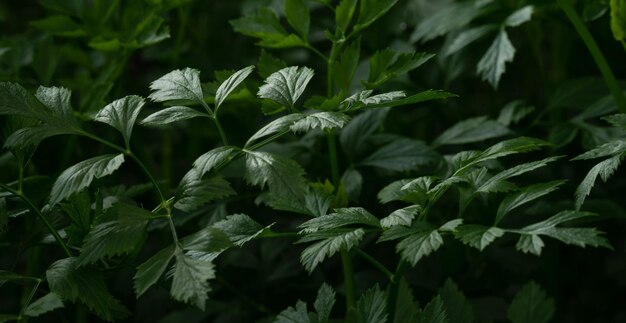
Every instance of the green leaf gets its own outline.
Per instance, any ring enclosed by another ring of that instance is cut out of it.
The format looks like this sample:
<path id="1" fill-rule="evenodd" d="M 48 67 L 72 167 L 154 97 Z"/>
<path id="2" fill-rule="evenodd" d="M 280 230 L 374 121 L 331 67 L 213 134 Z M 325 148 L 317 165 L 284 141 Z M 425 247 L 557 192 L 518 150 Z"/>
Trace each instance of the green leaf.
<path id="1" fill-rule="evenodd" d="M 531 281 L 520 289 L 514 298 L 507 311 L 507 318 L 514 323 L 546 323 L 551 321 L 555 311 L 555 307 L 554 300 L 548 296 L 544 290 L 537 284 Z"/>
<path id="2" fill-rule="evenodd" d="M 233 246 L 229 235 L 220 229 L 213 227 L 204 227 L 198 231 L 181 239 L 181 244 L 184 250 L 189 250 L 200 251 L 206 253 L 213 253 L 218 254 L 227 249 Z"/>
<path id="3" fill-rule="evenodd" d="M 360 3 L 359 13 L 357 21 L 354 27 L 354 30 L 362 30 L 370 25 L 389 11 L 399 0 L 361 0 Z"/>
<path id="4" fill-rule="evenodd" d="M 103 177 L 111 174 L 120 167 L 124 160 L 124 154 L 114 155 L 110 154 L 96 157 L 82 161 L 70 167 L 61 173 L 53 185 L 50 196 L 50 206 L 56 205 L 57 203 L 89 186 L 94 179 Z"/>
<path id="5" fill-rule="evenodd" d="M 475 5 L 474 2 L 460 2 L 448 5 L 421 20 L 412 34 L 410 38 L 412 42 L 425 42 L 448 33 L 460 27 L 464 27 L 477 17 L 482 13 L 480 6 Z"/>
<path id="6" fill-rule="evenodd" d="M 167 268 L 171 260 L 174 256 L 175 251 L 175 247 L 172 245 L 160 251 L 154 255 L 137 267 L 137 272 L 133 278 L 134 282 L 134 288 L 137 298 L 144 294 L 152 285 L 156 284 Z"/>
<path id="7" fill-rule="evenodd" d="M 334 213 L 317 217 L 303 223 L 298 227 L 303 228 L 302 233 L 309 233 L 356 224 L 361 224 L 374 227 L 379 227 L 379 220 L 373 215 L 366 210 L 360 207 L 352 207 L 350 208 L 342 208 L 336 209 Z"/>
<path id="8" fill-rule="evenodd" d="M 483 250 L 496 239 L 504 235 L 505 231 L 499 228 L 495 227 L 488 227 L 480 225 L 462 225 L 457 227 L 454 233 L 455 237 L 460 240 L 465 244 L 478 249 L 481 251 Z"/>
<path id="9" fill-rule="evenodd" d="M 281 312 L 277 317 L 274 323 L 311 323 L 308 312 L 306 303 L 300 300 L 298 300 L 296 304 L 295 308 L 291 307 L 291 306 Z"/>
<path id="10" fill-rule="evenodd" d="M 508 179 L 534 170 L 545 166 L 549 163 L 558 160 L 563 156 L 557 156 L 555 157 L 550 157 L 537 161 L 521 164 L 505 170 L 495 175 L 483 182 L 480 186 L 476 188 L 476 193 L 486 193 L 498 191 L 499 186 Z"/>
<path id="11" fill-rule="evenodd" d="M 310 26 L 310 15 L 308 6 L 306 0 L 285 0 L 285 13 L 287 21 L 305 41 L 307 40 Z"/>
<path id="12" fill-rule="evenodd" d="M 531 20 L 534 9 L 533 5 L 529 5 L 515 11 L 505 19 L 504 24 L 509 27 L 516 27 L 522 24 Z"/>
<path id="13" fill-rule="evenodd" d="M 615 40 L 624 42 L 626 39 L 626 3 L 622 0 L 610 0 L 611 24 L 611 29 Z"/>
<path id="14" fill-rule="evenodd" d="M 271 225 L 264 227 L 260 224 L 245 214 L 234 214 L 226 217 L 225 219 L 215 223 L 212 227 L 222 230 L 230 239 L 233 244 L 240 246 L 254 239 L 270 228 Z"/>
<path id="15" fill-rule="evenodd" d="M 525 252 L 530 252 L 537 255 L 541 255 L 541 250 L 544 245 L 539 235 L 545 235 L 561 241 L 566 244 L 572 244 L 583 248 L 588 245 L 595 247 L 601 246 L 612 249 L 606 238 L 601 236 L 602 233 L 594 228 L 569 228 L 555 227 L 559 224 L 590 216 L 596 216 L 593 213 L 567 210 L 558 213 L 548 219 L 525 227 L 516 232 L 522 234 L 517 244 L 518 250 Z"/>
<path id="16" fill-rule="evenodd" d="M 441 297 L 442 296 L 437 295 L 427 304 L 422 312 L 418 316 L 417 323 L 449 323 L 448 315 L 445 306 L 444 302 Z"/>
<path id="17" fill-rule="evenodd" d="M 31 317 L 37 317 L 45 313 L 64 307 L 64 305 L 61 299 L 57 294 L 51 292 L 29 304 L 28 307 L 24 311 L 24 315 Z"/>
<path id="18" fill-rule="evenodd" d="M 393 140 L 388 144 L 380 148 L 364 159 L 358 164 L 364 166 L 369 166 L 382 168 L 394 171 L 408 171 L 424 165 L 430 164 L 437 160 L 438 156 L 434 150 L 424 143 L 420 141 L 407 138 L 399 138 Z"/>
<path id="19" fill-rule="evenodd" d="M 46 272 L 46 279 L 52 292 L 71 302 L 79 301 L 84 304 L 92 311 L 96 313 L 102 319 L 108 321 L 120 320 L 126 318 L 130 313 L 120 302 L 109 293 L 101 273 L 95 268 L 88 266 L 78 267 L 77 262 L 77 258 L 64 258 L 53 263 Z"/>
<path id="20" fill-rule="evenodd" d="M 236 32 L 249 36 L 262 39 L 279 39 L 284 37 L 288 34 L 281 25 L 279 20 L 275 13 L 272 10 L 265 6 L 260 6 L 258 10 L 252 14 L 243 17 L 236 20 L 231 20 L 230 23 Z"/>
<path id="21" fill-rule="evenodd" d="M 395 250 L 400 253 L 403 259 L 415 266 L 420 259 L 438 250 L 443 244 L 443 239 L 437 230 L 422 230 L 405 238 L 398 243 Z"/>
<path id="22" fill-rule="evenodd" d="M 149 98 L 156 102 L 177 101 L 191 101 L 195 103 L 202 104 L 204 103 L 204 98 L 199 77 L 199 71 L 191 68 L 186 68 L 182 70 L 175 70 L 150 83 L 150 88 L 153 92 L 149 96 Z"/>
<path id="23" fill-rule="evenodd" d="M 474 322 L 474 313 L 472 305 L 466 298 L 464 294 L 460 291 L 457 285 L 449 278 L 448 278 L 444 284 L 439 290 L 439 295 L 445 307 L 449 323 L 470 323 Z"/>
<path id="24" fill-rule="evenodd" d="M 421 205 L 426 201 L 428 197 L 426 193 L 431 183 L 432 185 L 432 177 L 421 177 L 417 179 L 405 179 L 396 181 L 391 183 L 380 190 L 377 196 L 380 202 L 384 204 L 394 201 L 398 201 L 399 200 Z M 411 185 L 411 189 L 402 189 L 407 185 Z"/>
<path id="25" fill-rule="evenodd" d="M 457 144 L 463 144 L 482 141 L 503 136 L 509 134 L 510 130 L 505 126 L 494 120 L 489 120 L 486 116 L 482 116 L 464 120 L 464 121 L 459 122 L 441 134 L 433 141 L 433 145 L 437 146 Z"/>
<path id="26" fill-rule="evenodd" d="M 323 282 L 318 291 L 316 299 L 314 303 L 314 307 L 318 315 L 318 322 L 323 323 L 328 321 L 333 307 L 335 303 L 335 292 L 331 286 Z"/>
<path id="27" fill-rule="evenodd" d="M 341 146 L 350 159 L 357 159 L 362 152 L 368 147 L 366 138 L 373 134 L 377 130 L 381 127 L 390 109 L 381 109 L 379 110 L 367 110 L 351 119 L 349 123 L 341 130 L 339 138 Z"/>
<path id="28" fill-rule="evenodd" d="M 598 158 L 610 156 L 626 152 L 626 140 L 614 140 L 596 147 L 572 159 L 573 160 L 585 160 Z"/>
<path id="29" fill-rule="evenodd" d="M 77 23 L 71 18 L 67 16 L 63 15 L 53 15 L 48 17 L 30 22 L 32 26 L 43 31 L 49 32 L 51 34 L 60 36 L 65 37 L 82 37 L 87 35 L 86 30 Z"/>
<path id="30" fill-rule="evenodd" d="M 521 189 L 521 191 L 505 198 L 500 204 L 498 208 L 494 223 L 495 226 L 501 221 L 504 216 L 512 210 L 524 204 L 555 191 L 560 186 L 566 181 L 562 180 L 558 180 L 545 183 L 531 185 Z"/>
<path id="31" fill-rule="evenodd" d="M 300 113 L 292 113 L 278 118 L 272 121 L 260 129 L 252 136 L 247 141 L 245 146 L 248 147 L 255 141 L 261 138 L 278 133 L 290 131 L 290 127 L 296 122 L 304 118 L 306 116 Z"/>
<path id="32" fill-rule="evenodd" d="M 293 124 L 288 128 L 295 133 L 302 132 L 306 132 L 312 129 L 318 129 L 322 130 L 338 128 L 343 128 L 347 124 L 351 117 L 339 112 L 319 112 L 304 116 L 304 117 L 293 122 Z"/>
<path id="33" fill-rule="evenodd" d="M 390 228 L 394 226 L 403 226 L 410 227 L 417 214 L 421 211 L 421 207 L 418 205 L 413 205 L 407 207 L 396 210 L 389 214 L 387 217 L 380 219 L 380 226 L 384 228 Z"/>
<path id="34" fill-rule="evenodd" d="M 230 161 L 234 158 L 234 154 L 239 148 L 232 146 L 222 146 L 217 148 L 216 148 L 209 151 L 200 156 L 194 161 L 193 166 L 197 171 L 197 176 L 200 178 L 204 176 L 207 173 L 217 168 Z"/>
<path id="35" fill-rule="evenodd" d="M 575 192 L 575 205 L 577 210 L 580 210 L 585 200 L 586 196 L 588 196 L 595 183 L 597 177 L 600 176 L 605 183 L 609 178 L 617 169 L 622 161 L 623 155 L 618 155 L 611 158 L 605 160 L 599 163 L 592 168 L 587 174 L 581 183 L 580 183 Z"/>
<path id="36" fill-rule="evenodd" d="M 189 119 L 197 117 L 211 117 L 207 114 L 185 106 L 173 106 L 168 108 L 161 110 L 150 115 L 141 121 L 140 124 L 145 126 L 152 127 L 161 127 L 175 122 Z"/>
<path id="37" fill-rule="evenodd" d="M 342 228 L 316 232 L 308 234 L 300 239 L 298 243 L 317 241 L 303 250 L 300 259 L 301 263 L 310 274 L 325 258 L 330 257 L 341 250 L 349 250 L 353 247 L 356 246 L 363 237 L 365 232 L 362 228 L 354 229 L 344 229 Z"/>
<path id="38" fill-rule="evenodd" d="M 483 80 L 487 81 L 492 85 L 494 89 L 497 88 L 501 77 L 504 73 L 506 68 L 506 62 L 510 62 L 513 60 L 515 53 L 515 49 L 510 41 L 504 28 L 501 28 L 499 33 L 487 51 L 480 60 L 477 65 L 477 74 L 479 74 Z"/>
<path id="39" fill-rule="evenodd" d="M 452 41 L 447 47 L 442 55 L 447 56 L 454 54 L 467 46 L 472 43 L 488 34 L 499 27 L 496 25 L 490 24 L 471 28 L 461 31 Z"/>
<path id="40" fill-rule="evenodd" d="M 550 143 L 537 139 L 525 137 L 520 137 L 507 140 L 495 144 L 479 154 L 472 154 L 460 164 L 464 165 L 456 172 L 459 173 L 463 170 L 466 170 L 482 162 L 483 162 L 514 154 L 536 150 L 550 145 Z"/>
<path id="41" fill-rule="evenodd" d="M 139 247 L 146 234 L 146 228 L 148 221 L 153 215 L 147 210 L 127 204 L 119 203 L 114 206 L 120 217 L 116 220 L 99 224 L 92 228 L 84 239 L 84 243 L 77 263 L 78 267 L 93 263 L 106 257 L 111 257 L 130 253 Z"/>
<path id="42" fill-rule="evenodd" d="M 350 44 L 341 54 L 338 60 L 334 62 L 333 73 L 333 80 L 336 86 L 345 93 L 348 93 L 359 64 L 361 47 L 361 41 L 359 37 L 358 39 Z"/>
<path id="43" fill-rule="evenodd" d="M 287 67 L 287 64 L 283 61 L 275 57 L 269 53 L 262 49 L 257 65 L 258 69 L 257 70 L 259 75 L 263 78 L 267 78 L 273 73 L 279 70 Z"/>
<path id="44" fill-rule="evenodd" d="M 205 310 L 206 303 L 208 299 L 208 293 L 211 289 L 207 280 L 215 278 L 214 264 L 210 262 L 193 258 L 187 255 L 180 249 L 176 249 L 175 253 L 176 261 L 170 293 L 173 298 L 179 301 L 193 305 L 203 311 Z"/>
<path id="45" fill-rule="evenodd" d="M 249 66 L 237 71 L 227 78 L 219 87 L 216 92 L 215 99 L 215 108 L 216 112 L 227 97 L 231 92 L 235 90 L 237 86 L 241 83 L 253 72 L 254 66 Z"/>
<path id="46" fill-rule="evenodd" d="M 386 323 L 388 314 L 386 308 L 386 304 L 387 302 L 385 293 L 380 288 L 377 283 L 365 292 L 358 300 L 354 311 L 349 313 L 348 321 L 352 323 Z"/>
<path id="47" fill-rule="evenodd" d="M 345 112 L 364 108 L 368 109 L 372 109 L 410 105 L 422 102 L 449 98 L 452 97 L 456 97 L 457 95 L 447 92 L 439 90 L 427 90 L 404 98 L 404 95 L 399 95 L 402 91 L 397 91 L 378 95 L 368 98 L 370 100 L 363 100 L 361 104 L 345 105 L 340 106 L 341 110 Z"/>
<path id="48" fill-rule="evenodd" d="M 96 121 L 108 124 L 121 132 L 127 146 L 128 146 L 136 119 L 141 109 L 145 103 L 144 99 L 138 96 L 132 95 L 115 101 L 106 106 L 98 112 L 94 119 Z"/>
<path id="49" fill-rule="evenodd" d="M 262 98 L 272 100 L 292 110 L 294 109 L 294 104 L 302 94 L 314 74 L 313 70 L 306 67 L 291 66 L 280 70 L 272 74 L 265 80 L 265 84 L 260 87 L 257 95 Z"/>
<path id="50" fill-rule="evenodd" d="M 388 81 L 393 79 L 398 76 L 405 74 L 412 70 L 417 68 L 435 56 L 434 54 L 412 51 L 404 53 L 395 53 L 392 49 L 389 48 L 375 53 L 370 60 L 370 73 L 367 82 L 364 82 L 367 88 L 376 88 Z"/>
<path id="51" fill-rule="evenodd" d="M 337 6 L 335 10 L 335 21 L 337 28 L 342 34 L 346 32 L 356 10 L 356 7 L 358 0 L 341 0 Z"/>
<path id="52" fill-rule="evenodd" d="M 625 130 L 626 130 L 626 113 L 619 113 L 621 114 L 617 114 L 603 117 L 602 119 L 606 120 L 608 122 L 615 127 L 621 128 Z"/>
<path id="53" fill-rule="evenodd" d="M 189 212 L 195 210 L 201 206 L 210 202 L 224 198 L 236 194 L 227 180 L 219 176 L 202 179 L 197 170 L 194 168 L 187 173 L 179 185 L 180 189 L 174 207 L 182 211 Z"/>
<path id="54" fill-rule="evenodd" d="M 265 152 L 245 151 L 246 155 L 246 168 L 245 177 L 248 182 L 253 185 L 258 185 L 262 188 L 267 184 L 269 188 L 270 192 L 288 197 L 298 199 L 302 196 L 306 189 L 304 177 L 304 171 L 298 163 L 288 158 L 278 155 Z"/>
<path id="55" fill-rule="evenodd" d="M 520 100 L 515 100 L 505 105 L 500 112 L 497 121 L 502 124 L 506 126 L 517 123 L 525 117 L 534 111 L 534 107 L 525 103 Z"/>
<path id="56" fill-rule="evenodd" d="M 394 323 L 412 322 L 416 322 L 417 318 L 420 313 L 419 307 L 413 296 L 413 292 L 404 278 L 401 278 L 399 282 L 398 293 L 396 304 L 394 319 Z"/>

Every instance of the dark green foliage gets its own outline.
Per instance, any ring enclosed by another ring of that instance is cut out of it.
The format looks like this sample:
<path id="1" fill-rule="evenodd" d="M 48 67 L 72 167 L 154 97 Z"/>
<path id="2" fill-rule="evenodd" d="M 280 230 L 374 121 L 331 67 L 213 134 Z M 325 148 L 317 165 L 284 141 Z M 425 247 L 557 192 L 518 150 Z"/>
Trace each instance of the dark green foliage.
<path id="1" fill-rule="evenodd" d="M 9 2 L 0 5 L 0 97 L 0 294 L 0 321 L 42 321 L 279 322 L 426 323 L 615 321 L 624 316 L 622 293 L 624 212 L 622 162 L 626 153 L 626 103 L 623 80 L 624 10 L 623 1 L 546 2 L 471 0 L 434 1 L 362 0 L 123 1 L 41 0 L 28 6 Z"/>

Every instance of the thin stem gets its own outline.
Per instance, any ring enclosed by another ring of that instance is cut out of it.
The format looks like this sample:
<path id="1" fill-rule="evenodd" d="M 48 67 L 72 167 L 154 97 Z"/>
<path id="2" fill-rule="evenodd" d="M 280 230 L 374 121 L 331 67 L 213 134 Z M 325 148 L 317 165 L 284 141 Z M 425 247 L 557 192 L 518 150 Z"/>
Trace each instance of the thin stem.
<path id="1" fill-rule="evenodd" d="M 297 237 L 301 235 L 297 232 L 279 232 L 269 231 L 271 232 L 266 232 L 260 235 L 260 238 L 272 238 L 291 237 Z"/>
<path id="2" fill-rule="evenodd" d="M 228 141 L 224 131 L 216 115 L 213 118 L 214 123 L 218 131 L 222 141 L 223 145 L 227 146 L 228 145 Z"/>
<path id="3" fill-rule="evenodd" d="M 8 186 L 4 184 L 0 183 L 0 187 L 8 191 L 23 200 L 30 208 L 42 221 L 48 229 L 53 236 L 57 242 L 62 248 L 69 258 L 73 256 L 71 252 L 63 240 L 58 232 L 45 217 L 41 212 L 34 204 L 31 200 L 26 197 L 23 193 L 19 192 Z"/>
<path id="4" fill-rule="evenodd" d="M 247 148 L 244 149 L 248 150 L 253 151 L 273 141 L 286 134 L 290 132 L 291 131 L 284 131 L 275 134 Z"/>
<path id="5" fill-rule="evenodd" d="M 311 45 L 307 43 L 307 44 L 305 47 L 310 50 L 322 59 L 324 62 L 328 63 L 329 59 L 329 58 L 314 47 Z"/>
<path id="6" fill-rule="evenodd" d="M 390 270 L 389 270 L 381 263 L 373 257 L 368 254 L 359 248 L 354 248 L 357 254 L 369 262 L 387 276 L 390 281 L 393 281 L 394 275 Z"/>
<path id="7" fill-rule="evenodd" d="M 171 213 L 171 209 L 168 207 L 166 207 L 167 215 L 166 214 L 167 217 L 170 229 L 174 243 L 178 245 L 179 242 L 178 237 L 176 230 L 175 225 L 173 221 Z"/>
<path id="8" fill-rule="evenodd" d="M 337 152 L 336 142 L 334 133 L 331 129 L 327 133 L 327 138 L 329 154 L 329 158 L 331 170 L 331 178 L 334 186 L 337 190 L 340 181 L 339 174 L 339 170 Z"/>
<path id="9" fill-rule="evenodd" d="M 606 59 L 586 26 L 574 8 L 569 0 L 557 0 L 563 10 L 585 44 L 592 56 L 603 77 L 605 82 L 611 93 L 619 109 L 622 113 L 626 113 L 626 98 L 615 77 Z"/>
<path id="10" fill-rule="evenodd" d="M 150 172 L 140 159 L 133 153 L 130 151 L 126 151 L 126 155 L 128 156 L 135 161 L 142 170 L 144 173 L 148 178 L 154 187 L 158 194 L 160 200 L 162 204 L 166 204 L 166 200 L 157 182 Z"/>
<path id="11" fill-rule="evenodd" d="M 350 257 L 349 251 L 345 250 L 340 251 L 342 261 L 345 291 L 346 301 L 348 313 L 351 309 L 356 307 L 356 296 L 354 279 L 352 261 Z"/>
<path id="12" fill-rule="evenodd" d="M 21 162 L 20 162 L 18 166 L 18 189 L 17 191 L 21 193 L 23 190 L 23 180 L 24 168 Z"/>
<path id="13" fill-rule="evenodd" d="M 41 279 L 36 279 L 36 280 L 35 284 L 21 309 L 19 316 L 20 319 L 19 320 L 21 321 L 24 315 L 24 313 L 27 307 L 28 307 L 32 300 L 41 282 Z"/>
<path id="14" fill-rule="evenodd" d="M 394 318 L 398 295 L 399 287 L 400 282 L 403 276 L 408 264 L 405 260 L 400 259 L 395 272 L 393 276 L 392 282 L 390 286 L 390 290 L 388 300 L 388 304 L 387 308 L 389 313 L 389 321 L 394 323 L 395 318 Z"/>

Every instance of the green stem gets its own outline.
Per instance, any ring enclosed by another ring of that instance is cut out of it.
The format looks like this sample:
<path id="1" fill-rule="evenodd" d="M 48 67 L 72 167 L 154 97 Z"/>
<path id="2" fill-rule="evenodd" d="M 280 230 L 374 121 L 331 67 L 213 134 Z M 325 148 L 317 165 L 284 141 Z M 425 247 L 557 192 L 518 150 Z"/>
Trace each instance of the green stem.
<path id="1" fill-rule="evenodd" d="M 247 150 L 253 151 L 273 141 L 286 134 L 290 132 L 289 130 L 277 133 L 249 147 L 245 148 Z"/>
<path id="2" fill-rule="evenodd" d="M 24 168 L 21 162 L 20 162 L 18 166 L 18 188 L 17 192 L 21 193 L 22 191 L 23 193 L 23 180 Z"/>
<path id="3" fill-rule="evenodd" d="M 626 113 L 626 98 L 605 58 L 591 34 L 569 0 L 557 0 L 562 9 L 565 13 L 570 21 L 574 26 L 576 30 L 591 54 L 603 77 L 619 109 L 622 113 Z"/>
<path id="4" fill-rule="evenodd" d="M 298 237 L 301 235 L 297 232 L 280 232 L 268 231 L 270 232 L 266 232 L 260 235 L 260 238 L 272 238 L 291 237 Z"/>
<path id="5" fill-rule="evenodd" d="M 23 193 L 19 192 L 8 186 L 4 184 L 0 183 L 0 187 L 8 191 L 23 200 L 29 207 L 42 221 L 48 229 L 48 230 L 53 236 L 57 242 L 62 248 L 68 257 L 73 257 L 71 252 L 63 240 L 58 232 L 45 217 L 41 212 L 34 204 L 31 200 L 26 197 Z"/>
<path id="6" fill-rule="evenodd" d="M 36 279 L 36 280 L 35 284 L 25 302 L 21 309 L 19 316 L 19 321 L 22 321 L 22 319 L 24 316 L 24 312 L 31 302 L 41 282 L 41 279 Z"/>
<path id="7" fill-rule="evenodd" d="M 318 56 L 323 60 L 324 60 L 324 62 L 328 63 L 329 59 L 328 57 L 327 57 L 322 53 L 314 47 L 307 43 L 307 44 L 305 47 L 310 50 Z"/>
<path id="8" fill-rule="evenodd" d="M 400 282 L 403 276 L 408 264 L 407 262 L 401 259 L 398 264 L 395 272 L 393 276 L 392 282 L 389 290 L 388 305 L 387 307 L 389 315 L 389 322 L 394 322 L 395 318 L 394 319 L 398 295 Z"/>
<path id="9" fill-rule="evenodd" d="M 331 170 L 331 178 L 334 186 L 337 190 L 340 182 L 339 171 L 337 152 L 336 142 L 334 134 L 332 130 L 327 131 L 327 138 L 329 154 L 329 158 Z"/>
<path id="10" fill-rule="evenodd" d="M 229 146 L 227 138 L 219 121 L 216 115 L 213 118 L 214 123 L 218 131 L 223 144 L 223 145 L 227 146 L 228 144 Z"/>
<path id="11" fill-rule="evenodd" d="M 393 281 L 393 278 L 394 274 L 389 270 L 381 263 L 373 257 L 368 254 L 359 248 L 354 248 L 357 254 L 369 262 L 387 276 L 390 281 Z"/>
<path id="12" fill-rule="evenodd" d="M 356 307 L 356 296 L 354 279 L 352 262 L 349 251 L 345 250 L 340 251 L 342 262 L 343 268 L 344 282 L 346 302 L 348 313 L 352 309 Z"/>

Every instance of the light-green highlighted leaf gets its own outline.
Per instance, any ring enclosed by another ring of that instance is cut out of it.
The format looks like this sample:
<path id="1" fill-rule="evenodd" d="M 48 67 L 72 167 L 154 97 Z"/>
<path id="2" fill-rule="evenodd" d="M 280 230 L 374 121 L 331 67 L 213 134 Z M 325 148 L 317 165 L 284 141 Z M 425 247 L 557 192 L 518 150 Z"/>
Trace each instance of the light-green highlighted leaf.
<path id="1" fill-rule="evenodd" d="M 170 246 L 160 251 L 143 263 L 137 267 L 137 272 L 133 278 L 134 282 L 134 288 L 137 298 L 144 294 L 152 285 L 156 284 L 167 268 L 171 260 L 174 256 L 175 250 L 175 246 Z"/>
<path id="2" fill-rule="evenodd" d="M 504 24 L 509 27 L 516 27 L 522 24 L 531 20 L 534 9 L 533 5 L 529 5 L 524 7 L 517 10 L 507 17 Z"/>
<path id="3" fill-rule="evenodd" d="M 351 117 L 339 112 L 319 112 L 317 113 L 309 114 L 300 119 L 295 121 L 289 128 L 292 131 L 296 133 L 301 132 L 306 132 L 312 129 L 320 129 L 322 130 L 338 128 L 343 128 L 347 124 Z"/>
<path id="4" fill-rule="evenodd" d="M 237 86 L 243 82 L 252 72 L 254 70 L 254 66 L 249 66 L 237 71 L 227 78 L 218 88 L 215 96 L 215 100 L 216 112 L 225 100 L 230 93 L 235 90 Z"/>
<path id="5" fill-rule="evenodd" d="M 314 307 L 318 315 L 319 322 L 328 322 L 331 312 L 336 300 L 335 297 L 336 293 L 330 285 L 323 283 L 320 287 L 318 291 L 316 299 L 314 303 Z"/>
<path id="6" fill-rule="evenodd" d="M 122 320 L 131 313 L 122 305 L 120 301 L 113 297 L 108 291 L 101 272 L 91 266 L 77 267 L 77 258 L 66 258 L 57 261 L 50 266 L 46 273 L 46 279 L 52 292 L 71 302 L 79 301 L 84 304 L 101 318 L 107 321 Z"/>
<path id="7" fill-rule="evenodd" d="M 246 151 L 246 169 L 245 178 L 249 183 L 263 187 L 267 184 L 269 188 L 270 192 L 288 197 L 297 199 L 301 197 L 306 190 L 306 186 L 304 178 L 304 171 L 298 163 L 288 158 L 278 155 L 265 152 L 250 151 Z"/>
<path id="8" fill-rule="evenodd" d="M 396 210 L 389 214 L 387 217 L 380 219 L 380 223 L 381 227 L 385 228 L 389 228 L 395 226 L 403 226 L 410 227 L 415 217 L 421 209 L 421 207 L 417 205 L 413 205 L 400 209 Z"/>
<path id="9" fill-rule="evenodd" d="M 24 312 L 25 315 L 31 317 L 37 317 L 43 314 L 63 307 L 64 305 L 61 298 L 56 294 L 51 292 L 36 300 L 27 306 Z"/>
<path id="10" fill-rule="evenodd" d="M 178 121 L 187 120 L 192 118 L 201 117 L 210 117 L 208 114 L 201 112 L 189 107 L 183 106 L 173 106 L 151 114 L 140 122 L 141 125 L 152 127 L 161 127 Z"/>
<path id="11" fill-rule="evenodd" d="M 191 68 L 186 68 L 182 70 L 175 70 L 152 82 L 149 88 L 153 91 L 148 97 L 154 101 L 160 102 L 173 101 L 191 101 L 196 103 L 200 103 L 204 102 L 204 98 L 199 77 L 199 71 Z"/>
<path id="12" fill-rule="evenodd" d="M 108 124 L 118 130 L 122 135 L 126 144 L 128 145 L 132 134 L 132 130 L 139 112 L 145 103 L 144 99 L 138 96 L 131 95 L 115 101 L 106 106 L 96 114 L 94 120 L 100 122 Z"/>
<path id="13" fill-rule="evenodd" d="M 615 40 L 623 42 L 626 41 L 626 2 L 623 0 L 610 0 L 611 24 L 611 29 Z"/>
<path id="14" fill-rule="evenodd" d="M 611 175 L 616 171 L 620 164 L 624 156 L 620 154 L 613 157 L 605 160 L 597 164 L 589 171 L 585 177 L 581 182 L 577 188 L 575 192 L 575 205 L 577 210 L 580 210 L 586 198 L 590 193 L 593 187 L 598 176 L 599 175 L 605 183 Z"/>
<path id="15" fill-rule="evenodd" d="M 515 53 L 515 49 L 510 41 L 504 28 L 502 28 L 487 51 L 480 60 L 477 65 L 477 74 L 479 74 L 483 80 L 487 81 L 495 88 L 497 88 L 501 77 L 504 73 L 506 68 L 505 66 L 507 62 L 511 62 L 513 60 Z"/>
<path id="16" fill-rule="evenodd" d="M 373 227 L 379 227 L 379 220 L 365 209 L 358 207 L 353 207 L 349 208 L 344 208 L 336 209 L 334 213 L 329 214 L 317 217 L 303 223 L 298 227 L 303 228 L 302 232 L 307 233 L 342 227 L 344 226 L 356 224 L 361 224 Z"/>
<path id="17" fill-rule="evenodd" d="M 64 199 L 77 192 L 89 186 L 94 179 L 103 177 L 111 174 L 120 167 L 124 160 L 124 154 L 112 155 L 104 155 L 88 159 L 72 166 L 61 173 L 53 185 L 50 196 L 50 205 L 53 206 Z"/>
<path id="18" fill-rule="evenodd" d="M 548 296 L 544 290 L 536 283 L 531 281 L 531 282 L 522 287 L 522 289 L 517 293 L 507 311 L 507 318 L 514 323 L 547 323 L 551 321 L 555 311 L 555 307 L 554 300 Z"/>
<path id="19" fill-rule="evenodd" d="M 225 217 L 227 218 L 213 224 L 213 227 L 219 229 L 225 233 L 233 244 L 240 246 L 252 240 L 260 235 L 265 231 L 271 227 L 271 225 L 265 227 L 260 224 L 245 214 L 236 214 Z"/>
<path id="20" fill-rule="evenodd" d="M 497 225 L 507 213 L 524 204 L 546 195 L 554 191 L 566 181 L 562 180 L 559 180 L 557 181 L 553 181 L 546 183 L 534 184 L 521 189 L 521 191 L 507 197 L 500 203 L 495 219 L 494 225 Z"/>
<path id="21" fill-rule="evenodd" d="M 197 176 L 201 178 L 203 176 L 207 173 L 224 164 L 228 162 L 234 158 L 234 154 L 238 148 L 233 146 L 222 146 L 217 148 L 216 148 L 209 151 L 200 156 L 194 161 L 193 166 L 197 171 Z"/>
<path id="22" fill-rule="evenodd" d="M 482 251 L 483 250 L 496 239 L 504 235 L 505 231 L 499 228 L 495 227 L 488 227 L 480 225 L 462 225 L 457 227 L 454 233 L 455 237 L 465 244 L 478 249 Z"/>
<path id="23" fill-rule="evenodd" d="M 179 301 L 190 304 L 204 311 L 208 298 L 208 294 L 211 290 L 208 280 L 215 278 L 214 264 L 210 262 L 193 258 L 187 255 L 182 250 L 177 249 L 175 253 L 176 261 L 170 293 L 173 298 Z"/>
<path id="24" fill-rule="evenodd" d="M 291 306 L 279 313 L 274 323 L 311 323 L 307 308 L 307 304 L 299 299 L 296 304 L 295 308 Z"/>
<path id="25" fill-rule="evenodd" d="M 191 169 L 185 176 L 181 182 L 180 186 L 180 190 L 177 196 L 177 200 L 173 207 L 186 212 L 190 212 L 207 203 L 227 197 L 236 194 L 227 180 L 219 176 L 202 179 L 198 174 L 196 169 Z"/>
<path id="26" fill-rule="evenodd" d="M 341 250 L 348 250 L 357 245 L 364 236 L 365 232 L 361 227 L 357 229 L 335 229 L 323 231 L 320 231 L 308 234 L 299 240 L 298 243 L 303 243 L 316 241 L 316 242 L 304 249 L 301 255 L 300 260 L 306 270 L 310 273 L 316 268 L 318 264 L 328 257 L 330 257 Z"/>
<path id="27" fill-rule="evenodd" d="M 257 95 L 261 98 L 272 100 L 292 110 L 294 109 L 294 104 L 302 94 L 314 74 L 312 68 L 292 66 L 280 70 L 272 74 L 265 80 L 265 84 L 260 87 Z"/>
<path id="28" fill-rule="evenodd" d="M 419 260 L 439 249 L 443 244 L 443 239 L 440 233 L 436 230 L 423 230 L 425 231 L 420 231 L 405 238 L 398 243 L 395 250 L 400 253 L 403 259 L 415 266 Z"/>

